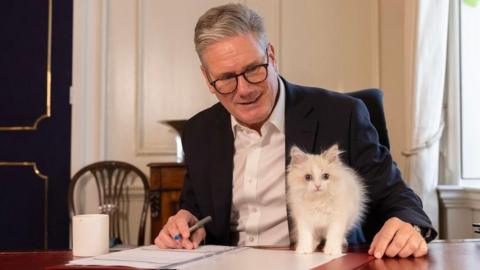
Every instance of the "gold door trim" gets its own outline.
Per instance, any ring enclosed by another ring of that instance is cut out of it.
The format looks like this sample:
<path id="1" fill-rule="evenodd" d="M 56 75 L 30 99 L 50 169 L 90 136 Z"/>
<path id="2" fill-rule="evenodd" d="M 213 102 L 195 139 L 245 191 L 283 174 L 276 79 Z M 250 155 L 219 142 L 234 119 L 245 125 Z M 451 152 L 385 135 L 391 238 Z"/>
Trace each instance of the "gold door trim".
<path id="1" fill-rule="evenodd" d="M 45 113 L 37 118 L 31 126 L 6 126 L 4 127 L 0 126 L 0 131 L 21 131 L 36 130 L 40 122 L 45 119 L 51 117 L 51 58 L 52 36 L 52 10 L 53 0 L 48 0 L 48 36 L 47 41 L 48 39 L 47 50 L 47 60 L 46 83 L 46 106 Z"/>
<path id="2" fill-rule="evenodd" d="M 0 166 L 9 167 L 32 167 L 34 173 L 45 182 L 44 195 L 44 249 L 47 250 L 48 248 L 48 176 L 44 174 L 41 173 L 37 166 L 36 162 L 4 162 L 0 161 Z"/>

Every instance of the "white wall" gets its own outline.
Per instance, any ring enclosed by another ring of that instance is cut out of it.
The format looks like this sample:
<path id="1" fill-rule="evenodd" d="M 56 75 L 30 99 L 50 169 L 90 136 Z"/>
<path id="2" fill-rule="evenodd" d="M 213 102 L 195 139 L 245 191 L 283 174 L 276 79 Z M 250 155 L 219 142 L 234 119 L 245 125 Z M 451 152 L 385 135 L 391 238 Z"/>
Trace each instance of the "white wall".
<path id="1" fill-rule="evenodd" d="M 215 98 L 210 95 L 201 77 L 193 43 L 193 27 L 198 17 L 209 7 L 231 1 L 215 0 L 192 0 L 170 1 L 138 0 L 75 0 L 74 5 L 74 52 L 72 98 L 72 172 L 91 162 L 108 159 L 123 160 L 134 164 L 148 174 L 146 163 L 175 160 L 175 142 L 173 132 L 157 122 L 161 120 L 187 118 L 215 102 Z M 412 38 L 410 1 L 386 0 L 304 0 L 300 1 L 278 0 L 248 0 L 243 2 L 259 11 L 265 18 L 270 39 L 276 48 L 280 64 L 280 72 L 290 81 L 302 84 L 313 85 L 338 91 L 349 91 L 371 87 L 382 87 L 385 92 L 385 107 L 393 156 L 403 169 L 404 161 L 400 154 L 405 145 L 404 95 L 410 69 L 408 56 L 410 52 L 408 45 Z"/>

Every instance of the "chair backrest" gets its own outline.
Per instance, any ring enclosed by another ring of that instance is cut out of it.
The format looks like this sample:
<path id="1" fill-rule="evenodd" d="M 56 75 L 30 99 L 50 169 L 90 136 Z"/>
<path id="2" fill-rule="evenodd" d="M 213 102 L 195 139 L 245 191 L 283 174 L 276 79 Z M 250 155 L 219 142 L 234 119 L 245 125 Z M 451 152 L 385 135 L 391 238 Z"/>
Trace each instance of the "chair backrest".
<path id="1" fill-rule="evenodd" d="M 366 89 L 348 93 L 345 93 L 351 96 L 359 99 L 363 101 L 367 108 L 370 115 L 370 119 L 373 125 L 376 129 L 378 133 L 379 137 L 379 142 L 390 150 L 390 145 L 388 135 L 387 127 L 384 113 L 383 104 L 383 92 L 379 89 L 371 89 Z"/>
<path id="2" fill-rule="evenodd" d="M 131 164 L 119 161 L 102 161 L 88 165 L 81 169 L 72 177 L 69 188 L 68 200 L 70 216 L 85 213 L 85 209 L 80 209 L 82 205 L 93 203 L 85 200 L 86 192 L 97 193 L 98 201 L 98 205 L 94 205 L 94 212 L 108 214 L 110 219 L 110 234 L 111 244 L 132 244 L 128 239 L 129 234 L 131 211 L 133 203 L 131 198 L 139 196 L 131 192 L 144 190 L 140 202 L 135 203 L 140 207 L 140 218 L 137 245 L 143 245 L 145 237 L 146 216 L 149 203 L 149 186 L 147 178 L 143 172 Z M 82 195 L 85 202 L 80 204 Z M 92 209 L 88 210 L 91 214 Z"/>
<path id="3" fill-rule="evenodd" d="M 367 108 L 369 113 L 371 122 L 378 132 L 379 140 L 380 144 L 384 145 L 388 149 L 390 149 L 387 127 L 383 107 L 383 92 L 379 89 L 366 89 L 348 93 L 347 94 L 363 101 Z M 362 222 L 362 230 L 356 230 L 354 235 L 350 236 L 354 238 L 348 239 L 354 243 L 362 243 L 366 242 L 368 243 L 372 241 L 374 236 L 380 229 L 382 225 L 379 221 L 368 217 Z"/>

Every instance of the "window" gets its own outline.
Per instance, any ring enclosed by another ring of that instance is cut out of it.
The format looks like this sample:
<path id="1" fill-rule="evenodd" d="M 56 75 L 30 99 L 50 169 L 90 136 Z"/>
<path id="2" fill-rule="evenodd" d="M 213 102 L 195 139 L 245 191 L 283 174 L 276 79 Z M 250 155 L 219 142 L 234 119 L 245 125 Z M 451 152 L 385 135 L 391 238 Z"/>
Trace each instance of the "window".
<path id="1" fill-rule="evenodd" d="M 461 175 L 462 179 L 480 179 L 480 6 L 477 1 L 462 1 L 459 9 L 460 21 L 460 49 L 460 97 L 461 119 Z"/>
<path id="2" fill-rule="evenodd" d="M 467 185 L 480 186 L 480 0 L 459 0 L 451 2 L 450 11 L 447 80 L 448 91 L 447 98 L 448 117 L 447 122 L 448 132 L 446 136 L 446 143 L 443 150 L 445 162 L 445 183 Z"/>

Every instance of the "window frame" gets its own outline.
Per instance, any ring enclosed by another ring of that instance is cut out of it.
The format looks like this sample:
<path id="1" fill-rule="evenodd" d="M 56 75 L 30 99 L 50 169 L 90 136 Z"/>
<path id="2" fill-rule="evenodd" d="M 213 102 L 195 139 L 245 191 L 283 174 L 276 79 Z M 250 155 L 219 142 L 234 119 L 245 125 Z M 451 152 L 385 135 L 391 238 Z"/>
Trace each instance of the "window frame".
<path id="1" fill-rule="evenodd" d="M 452 184 L 467 187 L 475 187 L 480 188 L 480 179 L 474 178 L 464 178 L 463 171 L 463 157 L 462 150 L 463 146 L 462 135 L 463 122 L 462 115 L 462 93 L 461 54 L 461 10 L 462 0 L 450 1 L 448 44 L 447 63 L 446 78 L 446 116 L 447 128 L 443 138 L 442 157 L 444 162 L 443 167 L 443 184 Z"/>

